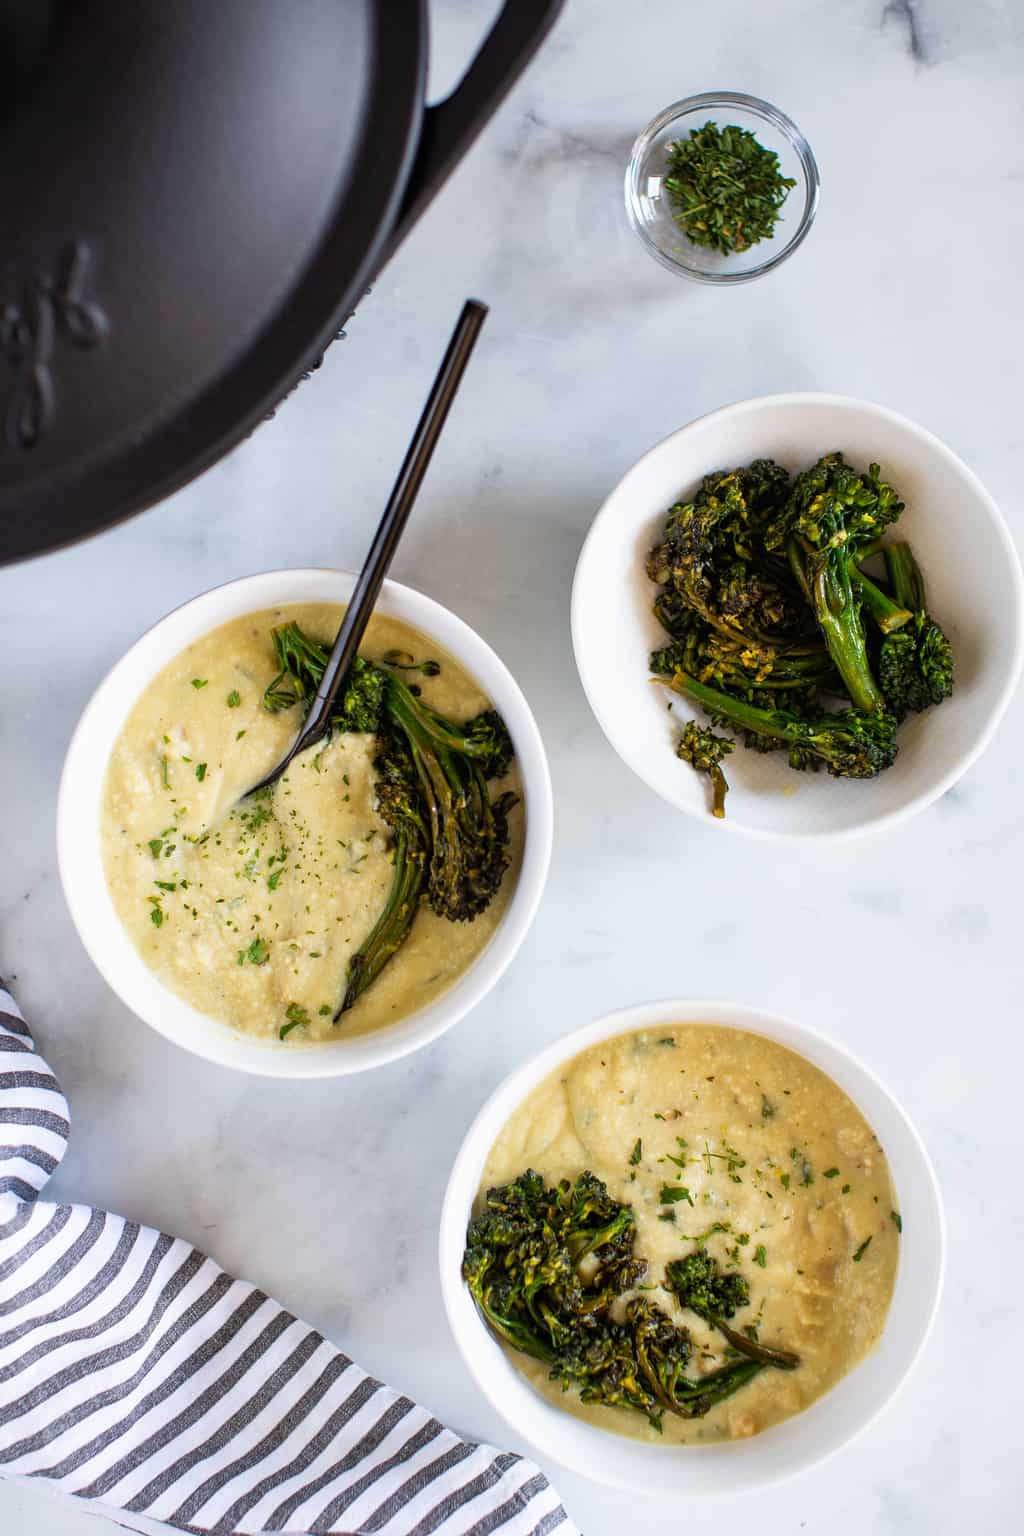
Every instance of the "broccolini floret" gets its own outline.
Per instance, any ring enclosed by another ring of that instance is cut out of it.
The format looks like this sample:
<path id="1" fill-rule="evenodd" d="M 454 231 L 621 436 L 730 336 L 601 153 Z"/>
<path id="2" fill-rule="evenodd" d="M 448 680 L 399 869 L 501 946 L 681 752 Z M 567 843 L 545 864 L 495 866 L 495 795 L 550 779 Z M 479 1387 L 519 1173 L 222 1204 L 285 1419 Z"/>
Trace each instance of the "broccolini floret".
<path id="1" fill-rule="evenodd" d="M 797 589 L 783 561 L 768 562 L 764 548 L 764 531 L 782 506 L 788 484 L 787 472 L 771 460 L 758 460 L 748 467 L 706 475 L 693 501 L 677 503 L 670 509 L 661 540 L 648 554 L 647 570 L 651 579 L 667 589 L 661 613 L 677 622 L 665 625 L 674 634 L 685 610 L 733 641 L 744 640 L 777 649 L 796 643 L 810 631 Z"/>
<path id="2" fill-rule="evenodd" d="M 806 720 L 785 710 L 758 707 L 714 689 L 685 674 L 678 673 L 665 684 L 703 707 L 715 724 L 725 724 L 788 745 L 790 766 L 800 769 L 824 767 L 835 777 L 872 778 L 892 764 L 897 754 L 895 717 L 885 711 L 869 712 L 852 709 L 835 713 L 821 713 Z"/>
<path id="3" fill-rule="evenodd" d="M 810 603 L 827 647 L 854 707 L 864 711 L 882 709 L 884 701 L 869 662 L 860 595 L 853 577 L 857 558 L 900 514 L 904 505 L 891 485 L 881 480 L 879 466 L 873 463 L 863 476 L 844 462 L 841 452 L 828 453 L 796 479 L 785 506 L 766 533 L 765 543 L 768 550 L 784 553 Z"/>
<path id="4" fill-rule="evenodd" d="M 666 1410 L 686 1418 L 698 1418 L 746 1384 L 765 1365 L 780 1361 L 744 1355 L 693 1379 L 686 1374 L 692 1353 L 691 1335 L 645 1295 L 629 1294 L 645 1276 L 646 1266 L 635 1254 L 633 1209 L 610 1198 L 606 1186 L 589 1171 L 551 1187 L 532 1169 L 507 1184 L 487 1191 L 483 1210 L 469 1224 L 462 1274 L 486 1324 L 505 1343 L 547 1364 L 551 1379 L 578 1391 L 583 1402 L 641 1411 L 657 1429 Z"/>
<path id="5" fill-rule="evenodd" d="M 909 544 L 899 543 L 885 546 L 883 551 L 888 575 L 896 600 L 912 611 L 911 623 L 884 639 L 880 648 L 878 666 L 880 684 L 888 707 L 901 719 L 910 711 L 921 711 L 944 701 L 952 694 L 954 665 L 952 649 L 945 633 L 927 611 L 923 576 Z"/>
<path id="6" fill-rule="evenodd" d="M 462 1273 L 488 1325 L 515 1347 L 551 1362 L 580 1331 L 593 1334 L 591 1324 L 613 1299 L 643 1276 L 645 1266 L 633 1257 L 634 1225 L 632 1209 L 611 1199 L 604 1184 L 588 1172 L 550 1188 L 534 1170 L 528 1170 L 517 1179 L 487 1192 L 484 1211 L 469 1224 Z"/>
<path id="7" fill-rule="evenodd" d="M 666 1284 L 682 1308 L 690 1309 L 724 1336 L 732 1348 L 759 1365 L 791 1370 L 800 1365 L 799 1357 L 792 1352 L 766 1347 L 749 1334 L 732 1328 L 728 1323 L 736 1311 L 749 1305 L 749 1286 L 739 1271 L 722 1271 L 717 1261 L 704 1246 L 699 1246 L 683 1258 L 670 1262 L 666 1269 Z"/>
<path id="8" fill-rule="evenodd" d="M 725 774 L 721 766 L 722 758 L 734 750 L 733 739 L 716 735 L 714 731 L 691 720 L 686 723 L 675 752 L 679 758 L 691 764 L 695 770 L 706 774 L 710 780 L 712 791 L 712 813 L 716 818 L 725 817 L 725 800 L 729 787 Z"/>

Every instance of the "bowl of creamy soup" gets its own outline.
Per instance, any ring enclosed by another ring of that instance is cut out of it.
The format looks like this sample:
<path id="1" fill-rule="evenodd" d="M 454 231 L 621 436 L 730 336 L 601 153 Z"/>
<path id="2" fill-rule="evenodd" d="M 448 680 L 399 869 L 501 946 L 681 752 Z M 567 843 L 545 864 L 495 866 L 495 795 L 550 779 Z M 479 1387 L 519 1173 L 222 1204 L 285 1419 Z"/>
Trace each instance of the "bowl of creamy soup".
<path id="1" fill-rule="evenodd" d="M 574 1031 L 510 1075 L 480 1111 L 454 1164 L 441 1217 L 441 1287 L 454 1336 L 477 1384 L 518 1433 L 575 1471 L 624 1487 L 704 1493 L 739 1492 L 791 1475 L 830 1455 L 864 1427 L 896 1392 L 924 1347 L 938 1306 L 944 1263 L 944 1227 L 938 1188 L 926 1151 L 903 1111 L 879 1081 L 845 1049 L 808 1028 L 733 1004 L 673 1000 L 631 1008 Z"/>
<path id="2" fill-rule="evenodd" d="M 280 759 L 297 732 L 356 578 L 346 572 L 295 569 L 252 576 L 208 592 L 171 613 L 140 639 L 101 684 L 84 712 L 68 751 L 58 802 L 58 849 L 65 894 L 80 937 L 109 984 L 138 1016 L 178 1043 L 216 1062 L 267 1075 L 305 1077 L 355 1072 L 398 1057 L 433 1039 L 481 1001 L 509 964 L 532 922 L 546 878 L 552 838 L 551 788 L 545 754 L 532 713 L 509 671 L 481 638 L 440 604 L 398 583 L 386 582 L 329 737 L 297 756 L 277 785 L 251 798 L 244 793 Z"/>

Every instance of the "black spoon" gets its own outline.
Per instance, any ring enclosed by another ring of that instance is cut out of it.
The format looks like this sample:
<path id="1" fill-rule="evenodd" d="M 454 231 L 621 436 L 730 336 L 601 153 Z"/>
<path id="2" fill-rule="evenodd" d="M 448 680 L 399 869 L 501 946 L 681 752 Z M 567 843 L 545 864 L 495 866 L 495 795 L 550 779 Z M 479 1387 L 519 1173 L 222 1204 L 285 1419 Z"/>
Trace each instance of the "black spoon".
<path id="1" fill-rule="evenodd" d="M 248 796 L 277 782 L 295 756 L 325 736 L 336 700 L 343 687 L 457 391 L 488 310 L 485 304 L 471 298 L 465 303 L 355 587 L 325 669 L 321 683 L 296 740 L 275 767 L 248 791 Z"/>

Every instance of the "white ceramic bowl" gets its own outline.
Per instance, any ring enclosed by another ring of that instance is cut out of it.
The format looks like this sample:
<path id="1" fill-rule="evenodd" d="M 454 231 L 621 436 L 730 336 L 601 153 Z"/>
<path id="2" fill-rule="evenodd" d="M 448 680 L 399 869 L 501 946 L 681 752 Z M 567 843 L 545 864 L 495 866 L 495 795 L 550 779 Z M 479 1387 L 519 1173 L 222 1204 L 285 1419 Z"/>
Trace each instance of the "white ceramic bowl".
<path id="1" fill-rule="evenodd" d="M 996 504 L 970 469 L 931 433 L 885 407 L 824 393 L 755 397 L 699 418 L 653 447 L 620 481 L 596 516 L 578 561 L 572 596 L 572 634 L 580 678 L 601 728 L 624 761 L 671 805 L 708 818 L 707 781 L 674 757 L 680 722 L 698 713 L 686 700 L 648 682 L 649 651 L 668 640 L 650 609 L 656 590 L 645 574 L 645 559 L 673 502 L 694 491 L 703 474 L 770 456 L 793 471 L 807 467 L 824 452 L 840 448 L 856 466 L 876 460 L 908 504 L 896 528 L 913 544 L 925 576 L 930 608 L 948 632 L 956 658 L 955 694 L 939 708 L 909 718 L 901 729 L 897 762 L 875 780 L 853 781 L 789 770 L 783 754 L 758 755 L 738 744 L 725 766 L 731 788 L 723 827 L 766 835 L 816 836 L 853 833 L 892 823 L 933 802 L 963 774 L 988 744 L 1018 682 L 1022 656 L 1022 579 L 1017 554 Z"/>
<path id="2" fill-rule="evenodd" d="M 301 1078 L 343 1075 L 383 1064 L 427 1044 L 457 1022 L 493 988 L 520 947 L 535 914 L 546 880 L 552 844 L 552 794 L 547 760 L 536 722 L 518 685 L 494 651 L 460 619 L 427 596 L 393 582 L 385 582 L 376 610 L 415 626 L 447 649 L 477 680 L 506 721 L 515 746 L 526 814 L 525 849 L 515 893 L 486 950 L 446 993 L 414 1014 L 366 1035 L 292 1048 L 247 1037 L 203 1014 L 170 991 L 144 963 L 121 924 L 108 892 L 100 852 L 100 804 L 110 751 L 133 705 L 154 676 L 189 643 L 232 619 L 282 603 L 347 601 L 356 577 L 341 571 L 301 569 L 257 574 L 211 590 L 170 613 L 138 640 L 101 683 L 84 712 L 68 749 L 60 787 L 57 822 L 59 868 L 68 905 L 84 946 L 114 992 L 143 1020 L 180 1045 L 219 1064 L 267 1076 Z"/>
<path id="3" fill-rule="evenodd" d="M 515 1430 L 545 1454 L 574 1471 L 637 1492 L 675 1492 L 685 1494 L 737 1494 L 795 1474 L 830 1456 L 873 1420 L 905 1380 L 927 1341 L 940 1300 L 945 1258 L 945 1230 L 938 1186 L 928 1155 L 904 1112 L 872 1073 L 843 1048 L 808 1028 L 732 1003 L 663 1000 L 611 1014 L 565 1036 L 511 1074 L 484 1105 L 469 1130 L 454 1164 L 442 1211 L 439 1248 L 441 1286 L 450 1325 L 466 1365 L 484 1394 Z M 513 1111 L 548 1074 L 586 1048 L 623 1032 L 689 1022 L 738 1028 L 761 1034 L 799 1053 L 824 1071 L 852 1098 L 880 1138 L 889 1161 L 904 1223 L 895 1291 L 886 1327 L 878 1347 L 834 1388 L 800 1414 L 752 1438 L 711 1446 L 664 1447 L 626 1439 L 582 1421 L 545 1401 L 518 1372 L 482 1322 L 459 1273 L 467 1225 L 490 1148 Z"/>

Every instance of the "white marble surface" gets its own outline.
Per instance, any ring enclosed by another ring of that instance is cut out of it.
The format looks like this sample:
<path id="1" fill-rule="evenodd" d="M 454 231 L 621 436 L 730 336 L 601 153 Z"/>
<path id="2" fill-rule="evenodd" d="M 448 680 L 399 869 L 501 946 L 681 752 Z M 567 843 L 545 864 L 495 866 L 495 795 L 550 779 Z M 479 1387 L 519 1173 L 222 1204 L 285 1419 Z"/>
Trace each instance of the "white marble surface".
<path id="1" fill-rule="evenodd" d="M 982 475 L 1020 536 L 1022 249 L 1024 238 L 1024 26 L 1016 0 L 802 0 L 571 2 L 550 44 L 360 309 L 345 342 L 247 445 L 161 509 L 77 549 L 0 574 L 4 651 L 1 960 L 73 1103 L 73 1145 L 54 1188 L 183 1234 L 314 1321 L 369 1368 L 426 1402 L 458 1429 L 508 1443 L 508 1432 L 471 1383 L 448 1338 L 435 1271 L 435 1223 L 451 1157 L 480 1100 L 524 1054 L 601 1010 L 669 992 L 730 996 L 792 1013 L 849 1042 L 904 1100 L 932 1149 L 948 1202 L 952 1260 L 939 1329 L 910 1386 L 875 1426 L 830 1465 L 785 1487 L 712 1507 L 626 1497 L 548 1468 L 587 1536 L 828 1532 L 832 1535 L 1008 1530 L 1020 1516 L 1019 1402 L 1021 1229 L 1020 822 L 1015 755 L 1024 745 L 1019 703 L 986 757 L 943 802 L 893 834 L 818 851 L 761 845 L 672 814 L 617 761 L 589 713 L 570 656 L 567 602 L 575 557 L 598 502 L 640 451 L 686 419 L 735 398 L 789 388 L 843 390 L 892 404 L 944 436 Z M 283 1086 L 230 1075 L 175 1050 L 132 1018 L 97 977 L 71 928 L 54 869 L 54 797 L 62 755 L 76 716 L 102 673 L 148 623 L 206 586 L 275 564 L 357 565 L 462 298 L 472 291 L 494 309 L 394 572 L 454 608 L 498 647 L 532 700 L 552 756 L 558 829 L 550 885 L 534 931 L 501 987 L 471 1018 L 423 1054 L 358 1080 Z M 824 190 L 817 226 L 795 259 L 766 280 L 725 294 L 686 284 L 656 267 L 625 226 L 619 183 L 632 136 L 667 101 L 718 85 L 761 93 L 795 116 L 819 155 Z M 0 1485 L 0 1530 L 61 1536 L 92 1530 L 83 1514 L 32 1491 Z M 438 87 L 451 80 L 492 6 L 443 0 L 435 43 Z"/>

